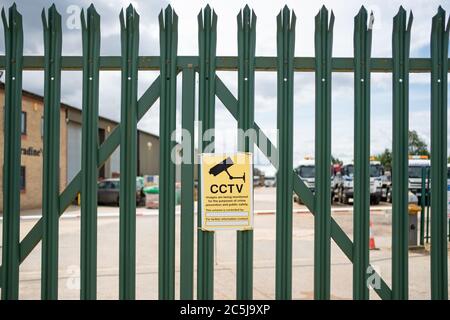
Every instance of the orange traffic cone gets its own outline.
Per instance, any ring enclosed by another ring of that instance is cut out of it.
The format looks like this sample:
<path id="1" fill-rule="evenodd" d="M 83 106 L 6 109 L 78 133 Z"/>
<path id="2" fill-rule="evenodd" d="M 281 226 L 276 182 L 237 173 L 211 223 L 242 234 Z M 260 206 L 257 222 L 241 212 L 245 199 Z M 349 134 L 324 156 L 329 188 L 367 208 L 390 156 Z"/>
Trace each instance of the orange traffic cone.
<path id="1" fill-rule="evenodd" d="M 369 233 L 370 237 L 369 242 L 369 250 L 378 250 L 378 249 L 375 244 L 375 239 L 373 233 L 372 225 L 372 221 L 370 219 L 370 226 Z"/>

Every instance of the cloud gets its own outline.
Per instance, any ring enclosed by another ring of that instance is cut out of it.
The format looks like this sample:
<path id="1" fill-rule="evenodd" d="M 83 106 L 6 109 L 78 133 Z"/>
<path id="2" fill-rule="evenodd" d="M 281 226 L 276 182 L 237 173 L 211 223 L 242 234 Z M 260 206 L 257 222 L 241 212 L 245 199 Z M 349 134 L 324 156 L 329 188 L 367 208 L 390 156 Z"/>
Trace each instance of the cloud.
<path id="1" fill-rule="evenodd" d="M 179 16 L 178 55 L 198 55 L 197 15 L 208 2 L 218 14 L 217 55 L 237 55 L 237 14 L 245 3 L 235 0 L 221 1 L 217 0 L 205 1 L 196 0 L 188 1 L 175 0 L 171 1 L 131 1 L 140 16 L 140 55 L 159 55 L 159 36 L 158 13 L 170 2 Z M 334 29 L 333 57 L 353 56 L 353 20 L 362 3 L 375 15 L 373 35 L 372 55 L 376 57 L 391 57 L 391 43 L 392 19 L 403 1 L 330 1 L 322 1 L 327 9 L 332 9 L 336 17 Z M 297 18 L 295 55 L 300 56 L 314 56 L 314 19 L 322 3 L 311 1 L 263 1 L 250 0 L 246 1 L 257 15 L 256 56 L 276 56 L 276 16 L 285 3 L 296 12 Z M 337 157 L 351 160 L 353 156 L 353 74 L 333 74 L 332 129 L 332 153 Z M 315 114 L 315 82 L 313 73 L 296 73 L 294 88 L 294 161 L 314 154 Z M 371 75 L 371 152 L 376 154 L 392 144 L 392 78 L 389 73 Z M 432 17 L 440 4 L 450 12 L 449 2 L 415 0 L 404 4 L 405 9 L 414 11 L 414 20 L 411 38 L 411 57 L 429 57 L 429 46 Z M 256 74 L 255 93 L 255 117 L 259 125 L 270 133 L 277 128 L 276 116 L 277 100 L 276 73 L 262 72 Z M 429 142 L 430 129 L 429 74 L 415 74 L 410 76 L 410 126 Z M 101 55 L 120 55 L 120 34 L 119 11 L 129 5 L 129 1 L 95 0 L 95 6 L 101 17 Z M 18 3 L 18 8 L 24 18 L 24 52 L 28 55 L 43 55 L 41 9 L 50 7 L 52 0 L 36 0 Z M 100 115 L 120 121 L 120 72 L 101 72 L 100 91 Z M 63 18 L 63 55 L 81 55 L 81 31 L 69 29 L 65 24 L 69 16 L 68 8 L 73 4 L 86 9 L 91 3 L 87 0 L 60 0 L 56 5 Z M 219 149 L 230 150 L 235 148 L 235 121 L 217 99 L 216 125 L 219 134 L 216 141 Z M 62 78 L 62 100 L 81 109 L 82 84 L 81 72 L 65 71 Z M 159 132 L 159 101 L 139 123 L 139 128 L 155 133 Z M 43 72 L 24 72 L 24 89 L 43 94 Z M 217 72 L 233 94 L 237 97 L 237 74 L 233 72 Z M 143 93 L 159 72 L 140 71 L 139 76 L 139 94 Z M 181 74 L 177 94 L 177 126 L 181 124 Z M 4 53 L 4 38 L 0 33 L 0 54 Z M 2 5 L 7 8 L 12 4 L 13 0 L 3 0 Z"/>

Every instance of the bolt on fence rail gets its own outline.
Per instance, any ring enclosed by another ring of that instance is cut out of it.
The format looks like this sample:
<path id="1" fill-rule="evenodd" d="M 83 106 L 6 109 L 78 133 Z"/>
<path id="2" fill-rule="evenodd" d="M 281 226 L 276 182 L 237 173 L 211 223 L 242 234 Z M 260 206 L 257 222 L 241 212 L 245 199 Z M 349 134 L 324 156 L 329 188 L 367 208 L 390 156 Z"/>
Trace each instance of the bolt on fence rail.
<path id="1" fill-rule="evenodd" d="M 431 103 L 432 189 L 431 210 L 435 213 L 431 219 L 431 299 L 448 299 L 446 192 L 448 42 L 450 25 L 445 26 L 445 12 L 440 6 L 432 22 L 431 43 L 431 58 L 409 58 L 412 13 L 406 22 L 406 12 L 401 6 L 393 21 L 392 58 L 371 58 L 372 18 L 362 6 L 354 21 L 354 58 L 332 58 L 334 15 L 323 6 L 316 17 L 315 34 L 315 57 L 294 57 L 296 24 L 296 15 L 286 5 L 277 16 L 277 57 L 255 57 L 256 15 L 247 5 L 238 15 L 238 55 L 233 57 L 216 56 L 217 32 L 217 14 L 208 6 L 199 12 L 198 19 L 199 56 L 177 56 L 178 18 L 171 6 L 160 12 L 160 56 L 138 56 L 139 16 L 131 5 L 120 13 L 122 56 L 100 56 L 100 17 L 93 5 L 81 12 L 83 56 L 62 56 L 61 18 L 54 5 L 42 13 L 45 56 L 24 56 L 22 17 L 14 4 L 7 14 L 2 10 L 6 54 L 0 57 L 0 68 L 5 69 L 5 115 L 3 193 L 4 200 L 2 265 L 0 271 L 2 299 L 19 299 L 19 266 L 42 239 L 41 299 L 58 299 L 58 219 L 81 191 L 81 299 L 96 299 L 97 244 L 96 171 L 121 144 L 120 234 L 119 299 L 135 299 L 136 253 L 136 224 L 134 195 L 136 168 L 136 124 L 159 98 L 160 102 L 160 181 L 158 286 L 160 299 L 175 299 L 175 164 L 170 161 L 173 144 L 169 136 L 175 128 L 177 75 L 182 72 L 182 127 L 193 135 L 195 116 L 195 76 L 199 78 L 199 117 L 203 131 L 214 129 L 215 97 L 219 98 L 237 121 L 239 130 L 253 129 L 259 134 L 256 142 L 246 140 L 237 147 L 242 151 L 252 151 L 255 143 L 268 158 L 279 151 L 277 181 L 276 240 L 276 299 L 292 299 L 292 192 L 296 193 L 315 217 L 314 294 L 316 299 L 330 299 L 330 246 L 332 238 L 353 264 L 353 299 L 369 299 L 368 280 L 376 275 L 381 285 L 372 288 L 383 299 L 408 299 L 407 191 L 407 150 L 409 73 L 431 73 Z M 393 98 L 393 192 L 392 287 L 388 286 L 370 264 L 368 251 L 369 209 L 370 91 L 371 72 L 392 72 Z M 353 243 L 330 214 L 330 208 L 331 92 L 333 72 L 354 72 L 355 115 L 354 124 L 355 179 L 354 238 Z M 22 74 L 23 70 L 44 70 L 44 109 L 43 216 L 20 242 L 19 236 L 20 120 L 22 92 Z M 63 191 L 59 194 L 59 115 L 61 70 L 83 70 L 82 169 Z M 316 193 L 312 193 L 295 173 L 292 166 L 294 72 L 315 72 L 316 102 Z M 194 164 L 182 164 L 181 249 L 180 298 L 194 299 Z M 277 71 L 277 120 L 280 137 L 277 149 L 254 121 L 254 84 L 256 71 Z M 121 122 L 100 146 L 97 139 L 99 83 L 100 70 L 121 70 Z M 198 230 L 197 271 L 197 299 L 214 299 L 213 233 Z M 236 295 L 237 299 L 251 299 L 253 295 L 253 232 L 238 232 Z M 160 75 L 138 100 L 137 93 L 138 70 L 160 70 Z M 238 95 L 237 99 L 215 73 L 219 70 L 238 71 Z M 194 142 L 192 137 L 189 157 L 193 159 Z M 200 141 L 200 152 L 207 146 Z"/>

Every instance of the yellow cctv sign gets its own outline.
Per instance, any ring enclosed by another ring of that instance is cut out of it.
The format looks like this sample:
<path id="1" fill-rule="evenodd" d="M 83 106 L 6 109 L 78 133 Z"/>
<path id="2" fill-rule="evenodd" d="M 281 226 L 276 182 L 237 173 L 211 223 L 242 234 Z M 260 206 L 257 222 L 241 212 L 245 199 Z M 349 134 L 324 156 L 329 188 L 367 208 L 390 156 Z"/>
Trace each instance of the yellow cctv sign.
<path id="1" fill-rule="evenodd" d="M 201 155 L 201 206 L 202 222 L 201 229 L 210 231 L 221 230 L 249 230 L 253 229 L 253 177 L 252 154 L 242 152 L 233 154 L 209 154 L 205 153 Z"/>

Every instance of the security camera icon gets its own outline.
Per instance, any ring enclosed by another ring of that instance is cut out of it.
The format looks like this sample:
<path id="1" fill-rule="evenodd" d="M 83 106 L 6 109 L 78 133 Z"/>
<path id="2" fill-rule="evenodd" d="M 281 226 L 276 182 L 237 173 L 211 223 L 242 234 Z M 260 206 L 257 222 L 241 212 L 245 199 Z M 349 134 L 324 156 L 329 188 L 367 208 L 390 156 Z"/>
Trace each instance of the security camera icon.
<path id="1" fill-rule="evenodd" d="M 245 182 L 245 171 L 242 177 L 235 177 L 231 175 L 228 171 L 228 167 L 229 168 L 234 164 L 231 158 L 227 157 L 227 158 L 217 164 L 209 170 L 209 174 L 216 176 L 222 172 L 226 172 L 230 180 L 241 179 Z"/>

